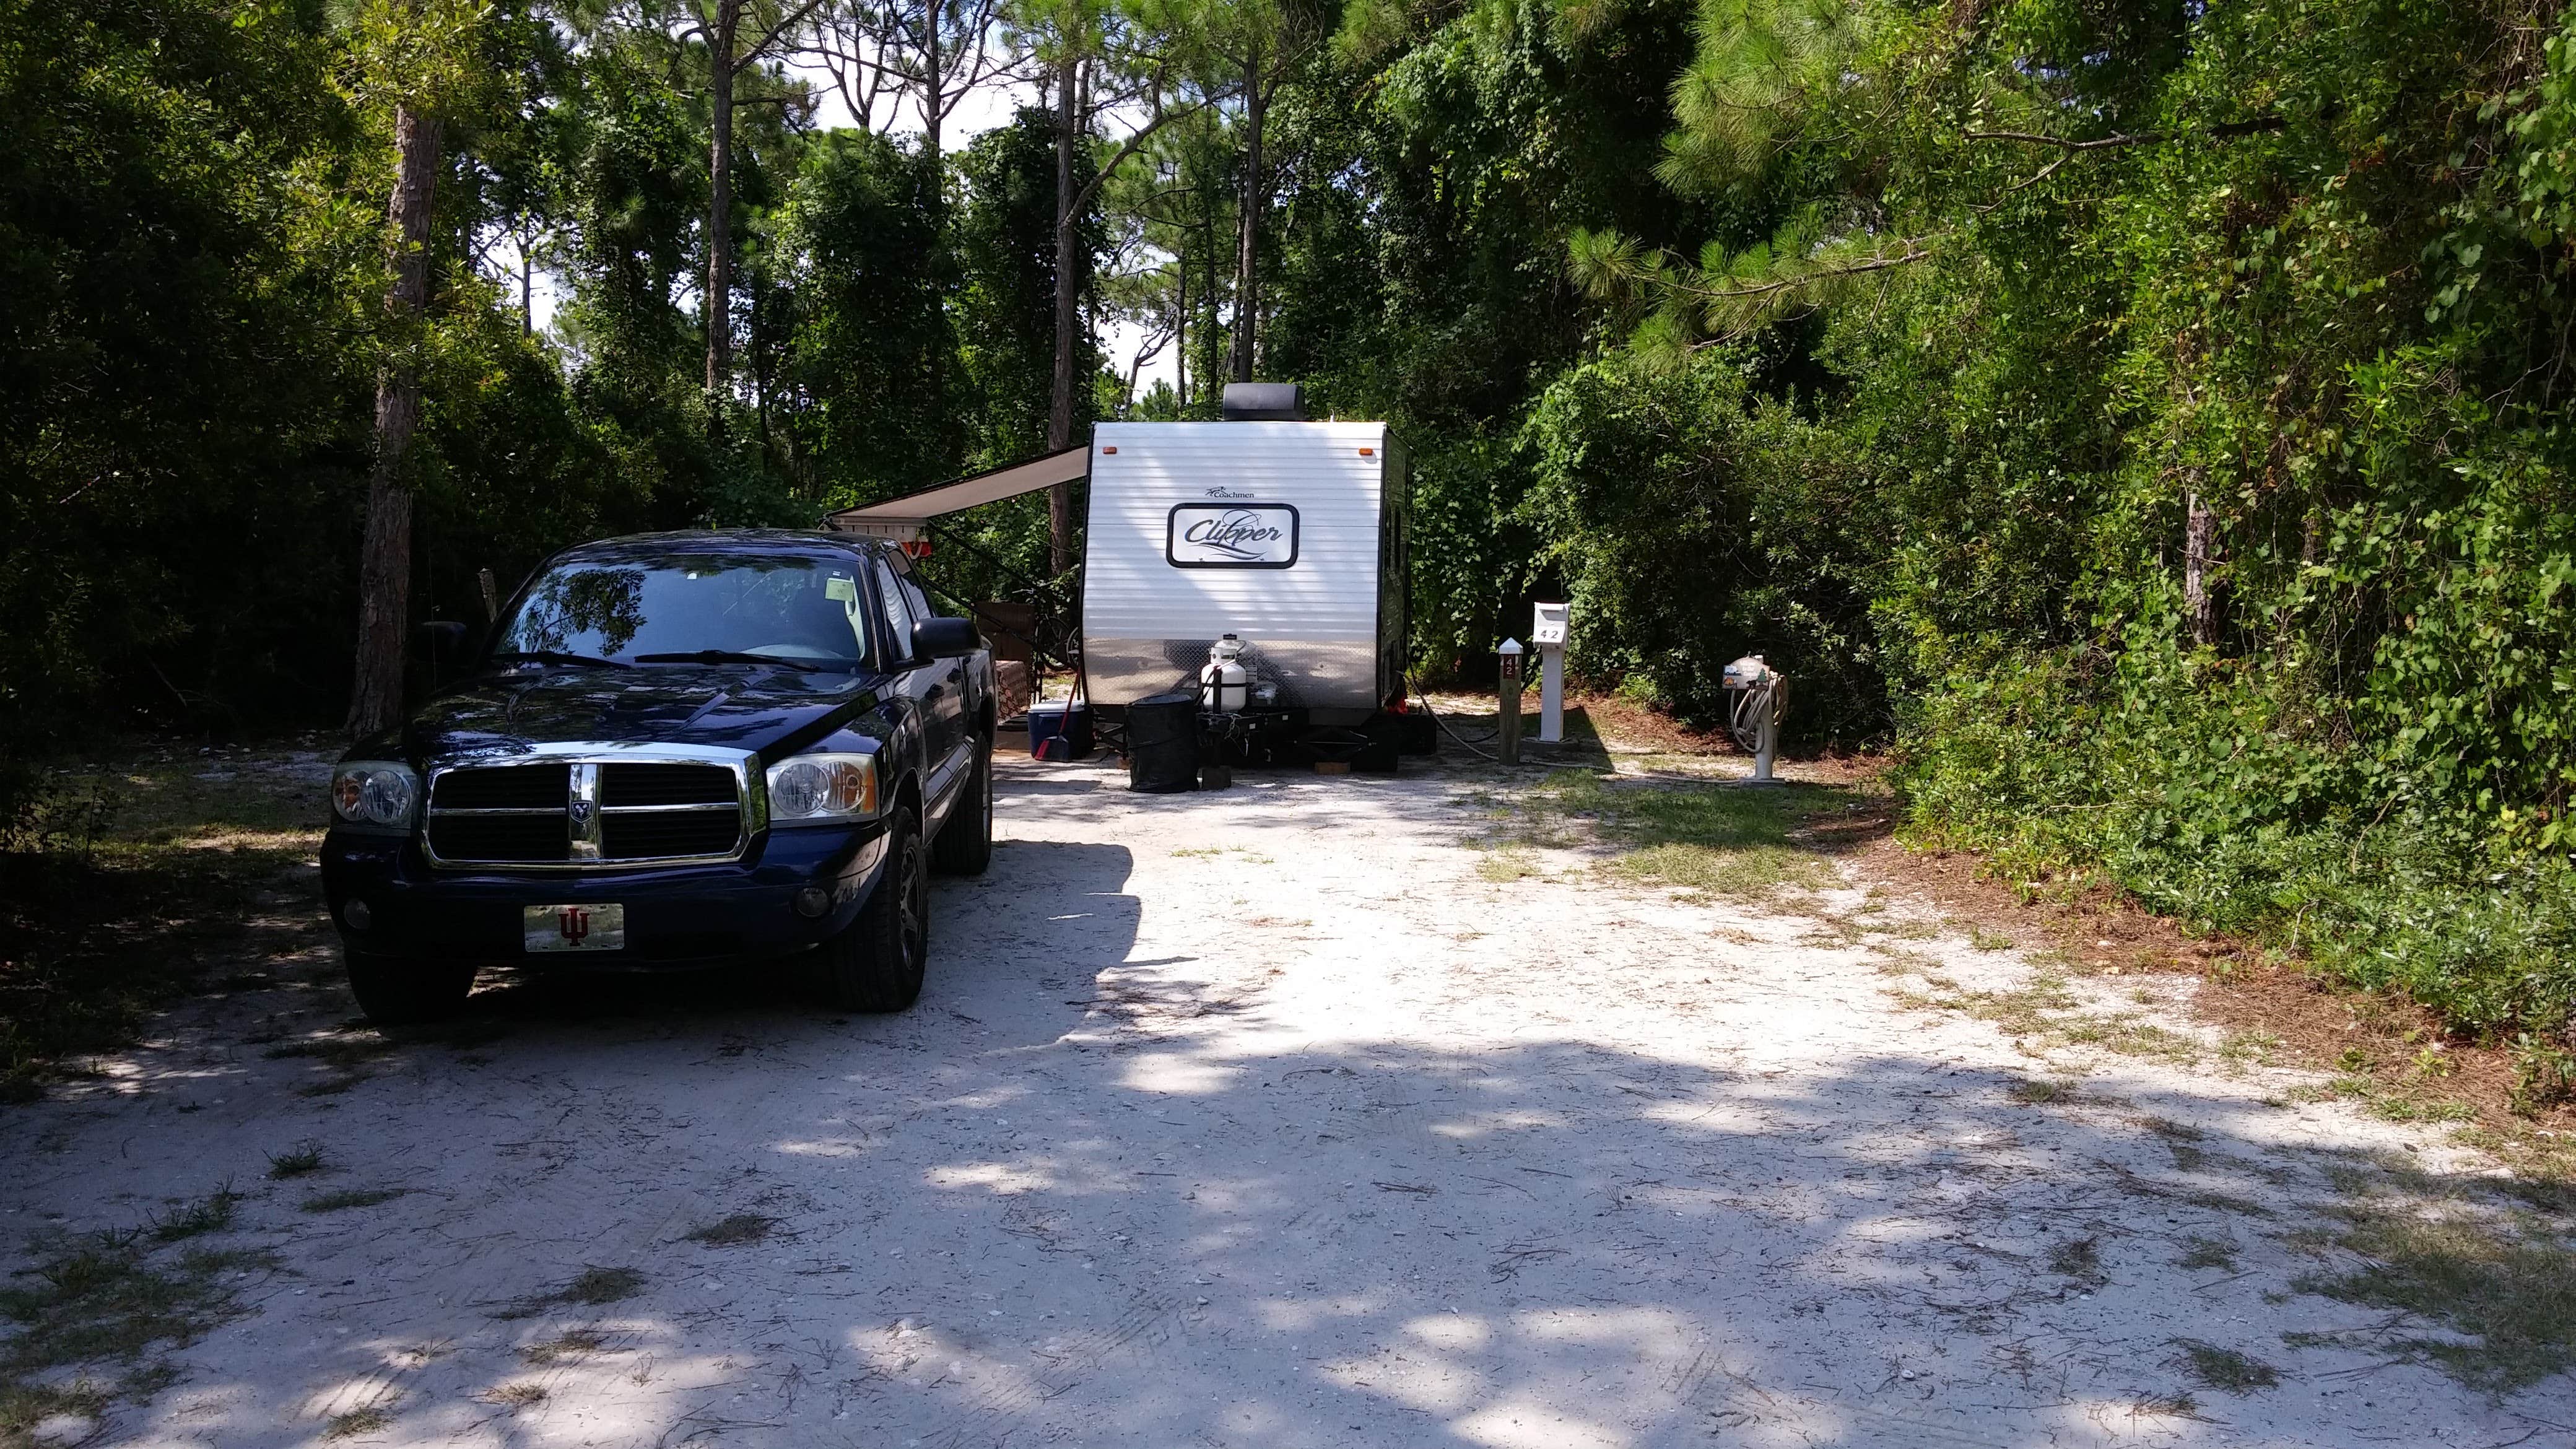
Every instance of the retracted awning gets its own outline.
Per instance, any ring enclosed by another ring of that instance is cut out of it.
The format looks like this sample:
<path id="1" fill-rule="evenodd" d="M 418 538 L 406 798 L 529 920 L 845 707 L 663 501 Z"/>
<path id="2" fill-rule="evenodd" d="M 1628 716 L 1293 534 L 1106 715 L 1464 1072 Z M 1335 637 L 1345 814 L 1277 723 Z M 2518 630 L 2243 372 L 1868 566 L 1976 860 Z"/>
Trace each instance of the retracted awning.
<path id="1" fill-rule="evenodd" d="M 827 529 L 898 541 L 920 540 L 932 518 L 1086 477 L 1090 451 L 1087 445 L 942 484 L 901 497 L 828 515 L 823 521 Z"/>

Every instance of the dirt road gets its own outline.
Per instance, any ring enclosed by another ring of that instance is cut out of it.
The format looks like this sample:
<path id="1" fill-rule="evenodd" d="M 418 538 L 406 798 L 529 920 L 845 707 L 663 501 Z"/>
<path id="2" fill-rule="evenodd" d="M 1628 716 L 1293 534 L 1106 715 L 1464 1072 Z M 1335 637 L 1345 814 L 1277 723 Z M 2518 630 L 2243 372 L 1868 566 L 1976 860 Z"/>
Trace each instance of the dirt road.
<path id="1" fill-rule="evenodd" d="M 61 1234 L 160 1221 L 227 1183 L 244 1196 L 212 1226 L 169 1234 L 233 1313 L 172 1357 L 167 1388 L 38 1425 L 49 1441 L 147 1444 L 1416 1446 L 2550 1444 L 2576 1440 L 2576 1391 L 2563 1376 L 2486 1393 L 2443 1370 L 2439 1325 L 2302 1289 L 2357 1262 L 2331 1244 L 2388 1160 L 2443 1176 L 2478 1169 L 2431 1130 L 2376 1123 L 2195 1036 L 2175 1004 L 2080 982 L 2060 988 L 2171 1037 L 2159 1054 L 2012 1043 L 2001 1018 L 2035 968 L 1861 879 L 1757 909 L 1611 883 L 1569 842 L 1489 868 L 1493 812 L 1476 777 L 1255 777 L 1219 795 L 1132 797 L 1105 767 L 1004 767 L 1000 856 L 989 878 L 940 886 L 931 986 L 907 1015 L 836 1019 L 762 980 L 557 988 L 489 980 L 461 1029 L 388 1048 L 340 1029 L 346 998 L 261 983 L 181 1013 L 97 1081 L 0 1116 L 0 1251 L 60 1252 Z M 328 979 L 319 945 L 284 968 Z"/>

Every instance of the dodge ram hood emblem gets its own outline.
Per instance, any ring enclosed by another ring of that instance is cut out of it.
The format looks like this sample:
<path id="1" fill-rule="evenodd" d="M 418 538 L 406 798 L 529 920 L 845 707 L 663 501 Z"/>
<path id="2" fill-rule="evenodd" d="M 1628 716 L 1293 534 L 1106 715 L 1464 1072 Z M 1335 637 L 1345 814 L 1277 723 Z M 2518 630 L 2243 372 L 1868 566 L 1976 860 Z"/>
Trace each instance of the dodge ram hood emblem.
<path id="1" fill-rule="evenodd" d="M 575 800 L 569 803 L 569 815 L 572 825 L 578 829 L 588 829 L 596 809 L 592 802 L 585 800 Z"/>

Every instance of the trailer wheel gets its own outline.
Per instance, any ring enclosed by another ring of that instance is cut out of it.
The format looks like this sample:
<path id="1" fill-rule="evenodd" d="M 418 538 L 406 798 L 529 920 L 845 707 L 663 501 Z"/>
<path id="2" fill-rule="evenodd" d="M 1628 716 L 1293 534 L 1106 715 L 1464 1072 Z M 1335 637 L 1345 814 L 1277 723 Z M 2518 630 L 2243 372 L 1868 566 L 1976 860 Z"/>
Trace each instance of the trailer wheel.
<path id="1" fill-rule="evenodd" d="M 889 821 L 886 863 L 874 890 L 851 924 L 823 945 L 831 1001 L 839 1009 L 872 1012 L 899 1012 L 915 1003 L 925 976 L 929 919 L 926 856 L 911 808 L 898 809 Z"/>
<path id="2" fill-rule="evenodd" d="M 988 868 L 992 854 L 993 788 L 992 743 L 988 736 L 979 741 L 966 785 L 935 840 L 931 854 L 932 867 L 944 874 L 978 877 Z"/>
<path id="3" fill-rule="evenodd" d="M 471 964 L 410 960 L 351 949 L 344 952 L 351 989 L 365 1015 L 376 1026 L 390 1026 L 430 1022 L 454 1016 L 463 1006 L 472 988 L 477 969 Z"/>

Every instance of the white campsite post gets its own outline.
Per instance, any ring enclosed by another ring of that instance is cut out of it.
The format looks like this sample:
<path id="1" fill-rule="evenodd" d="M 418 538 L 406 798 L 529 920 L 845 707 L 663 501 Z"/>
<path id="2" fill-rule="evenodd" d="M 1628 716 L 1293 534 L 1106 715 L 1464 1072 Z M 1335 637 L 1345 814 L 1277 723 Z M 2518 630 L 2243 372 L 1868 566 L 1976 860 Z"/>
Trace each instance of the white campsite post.
<path id="1" fill-rule="evenodd" d="M 1561 743 L 1563 736 L 1563 656 L 1570 610 L 1569 603 L 1535 603 L 1531 642 L 1538 647 L 1541 657 L 1541 707 L 1538 740 L 1543 743 Z"/>

